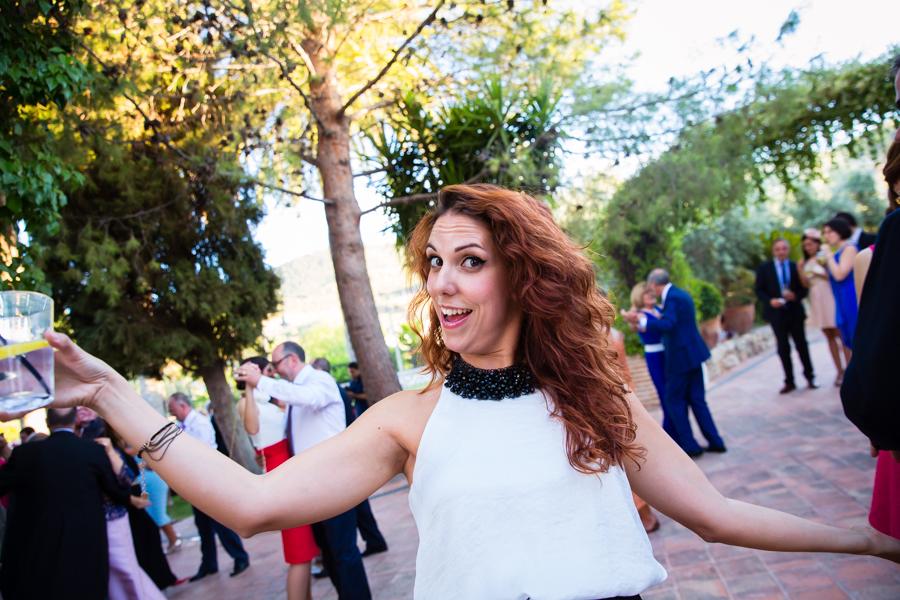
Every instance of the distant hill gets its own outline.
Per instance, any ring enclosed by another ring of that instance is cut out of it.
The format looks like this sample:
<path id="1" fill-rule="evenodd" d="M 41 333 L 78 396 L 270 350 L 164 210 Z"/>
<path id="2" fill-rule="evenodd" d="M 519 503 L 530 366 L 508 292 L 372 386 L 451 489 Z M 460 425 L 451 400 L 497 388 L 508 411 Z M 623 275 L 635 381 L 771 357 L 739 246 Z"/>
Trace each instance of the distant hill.
<path id="1" fill-rule="evenodd" d="M 343 321 L 330 251 L 325 249 L 293 260 L 275 269 L 282 281 L 281 292 L 282 310 L 266 323 L 265 330 L 267 337 L 276 337 L 283 331 L 314 325 L 332 324 L 339 327 Z M 405 321 L 405 312 L 413 291 L 408 289 L 403 261 L 397 249 L 391 244 L 365 246 L 368 272 L 379 313 L 393 311 L 394 324 Z"/>

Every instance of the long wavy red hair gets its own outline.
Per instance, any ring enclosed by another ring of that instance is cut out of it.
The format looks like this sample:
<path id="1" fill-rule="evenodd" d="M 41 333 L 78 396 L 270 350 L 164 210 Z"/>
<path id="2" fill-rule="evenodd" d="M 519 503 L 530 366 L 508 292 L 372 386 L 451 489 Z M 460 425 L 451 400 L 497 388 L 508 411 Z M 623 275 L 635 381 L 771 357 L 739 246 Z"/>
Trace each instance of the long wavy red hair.
<path id="1" fill-rule="evenodd" d="M 425 251 L 434 223 L 445 213 L 466 215 L 486 225 L 507 272 L 510 293 L 524 315 L 515 358 L 530 367 L 538 387 L 550 398 L 552 414 L 565 426 L 567 455 L 572 468 L 584 473 L 606 472 L 611 465 L 622 465 L 626 457 L 637 462 L 644 452 L 635 442 L 636 429 L 615 352 L 611 350 L 607 339 L 616 313 L 612 304 L 597 290 L 591 261 L 561 230 L 544 204 L 526 194 L 491 185 L 453 185 L 441 188 L 435 208 L 420 221 L 407 242 L 407 259 L 410 275 L 419 285 L 409 307 L 409 323 L 428 323 L 418 334 L 421 338 L 420 351 L 434 386 L 450 369 L 458 354 L 444 346 L 440 322 L 426 288 L 430 265 Z"/>

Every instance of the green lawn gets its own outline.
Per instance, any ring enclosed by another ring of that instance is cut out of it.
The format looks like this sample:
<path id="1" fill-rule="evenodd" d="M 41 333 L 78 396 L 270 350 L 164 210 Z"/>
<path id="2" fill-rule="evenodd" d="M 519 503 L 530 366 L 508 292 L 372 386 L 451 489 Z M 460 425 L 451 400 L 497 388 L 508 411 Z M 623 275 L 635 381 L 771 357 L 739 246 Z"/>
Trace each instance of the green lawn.
<path id="1" fill-rule="evenodd" d="M 192 517 L 193 514 L 191 506 L 189 503 L 179 496 L 172 495 L 173 505 L 168 507 L 168 514 L 173 520 L 178 521 L 185 518 Z"/>

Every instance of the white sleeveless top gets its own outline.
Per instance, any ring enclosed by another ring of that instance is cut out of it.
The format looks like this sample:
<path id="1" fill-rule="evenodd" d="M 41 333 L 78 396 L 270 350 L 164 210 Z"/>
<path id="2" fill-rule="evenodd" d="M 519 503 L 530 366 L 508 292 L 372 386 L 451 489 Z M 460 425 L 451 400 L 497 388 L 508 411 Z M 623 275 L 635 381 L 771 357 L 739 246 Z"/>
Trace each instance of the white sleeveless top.
<path id="1" fill-rule="evenodd" d="M 285 439 L 286 435 L 286 414 L 277 406 L 269 402 L 270 397 L 257 389 L 253 393 L 255 402 L 258 409 L 258 416 L 259 428 L 256 434 L 249 435 L 253 446 L 260 451 Z"/>
<path id="2" fill-rule="evenodd" d="M 653 557 L 651 546 L 636 510 L 624 470 L 613 466 L 606 474 L 593 475 L 578 474 L 567 461 L 564 425 L 552 418 L 542 392 L 502 401 L 465 400 L 445 387 L 424 430 L 418 450 L 409 500 L 420 538 L 417 557 L 414 596 L 415 600 L 593 600 L 637 594 L 665 580 L 668 573 Z"/>

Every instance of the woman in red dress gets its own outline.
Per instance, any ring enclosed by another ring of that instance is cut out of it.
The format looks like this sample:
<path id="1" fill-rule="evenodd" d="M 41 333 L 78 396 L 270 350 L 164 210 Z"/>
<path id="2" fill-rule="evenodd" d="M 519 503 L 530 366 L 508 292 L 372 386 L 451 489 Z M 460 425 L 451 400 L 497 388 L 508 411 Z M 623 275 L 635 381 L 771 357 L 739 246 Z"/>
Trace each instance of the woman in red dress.
<path id="1" fill-rule="evenodd" d="M 246 430 L 250 436 L 265 471 L 270 471 L 288 460 L 290 456 L 286 436 L 286 419 L 283 404 L 271 399 L 259 391 L 238 381 L 238 388 L 243 390 L 243 394 L 238 404 L 238 411 Z M 289 565 L 287 580 L 287 600 L 311 600 L 311 562 L 320 552 L 314 541 L 311 524 L 281 531 L 285 560 Z M 240 363 L 252 362 L 258 365 L 265 375 L 274 377 L 274 371 L 266 357 L 253 357 Z"/>

